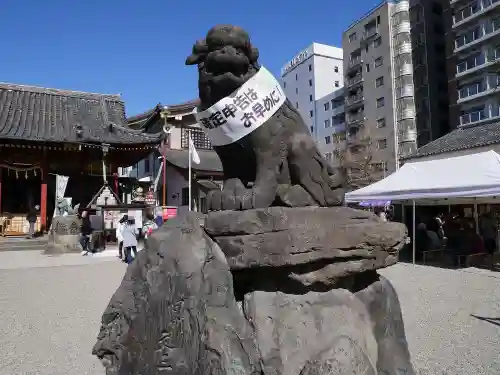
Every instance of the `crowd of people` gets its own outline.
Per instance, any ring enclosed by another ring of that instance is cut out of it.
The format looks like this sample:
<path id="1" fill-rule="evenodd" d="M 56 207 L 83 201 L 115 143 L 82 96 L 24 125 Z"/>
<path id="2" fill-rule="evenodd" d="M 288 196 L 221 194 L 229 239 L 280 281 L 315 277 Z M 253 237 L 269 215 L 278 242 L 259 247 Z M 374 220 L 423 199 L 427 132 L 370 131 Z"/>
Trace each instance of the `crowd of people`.
<path id="1" fill-rule="evenodd" d="M 479 217 L 477 229 L 475 219 L 470 217 L 463 217 L 456 213 L 450 213 L 446 215 L 441 213 L 431 218 L 423 219 L 418 223 L 415 235 L 415 244 L 417 259 L 421 261 L 424 251 L 446 249 L 450 253 L 456 264 L 459 256 L 483 253 L 493 254 L 497 248 L 497 239 L 498 235 L 497 222 L 491 212 L 487 212 Z"/>
<path id="2" fill-rule="evenodd" d="M 115 234 L 118 245 L 118 258 L 129 265 L 137 256 L 139 239 L 143 238 L 144 246 L 146 246 L 148 238 L 154 229 L 158 228 L 155 216 L 149 209 L 145 214 L 145 220 L 140 230 L 136 225 L 135 218 L 124 214 L 119 221 L 115 229 Z M 80 244 L 82 248 L 82 255 L 86 255 L 93 254 L 97 252 L 96 248 L 92 242 L 93 229 L 88 210 L 83 210 L 80 215 L 81 219 L 80 238 Z"/>

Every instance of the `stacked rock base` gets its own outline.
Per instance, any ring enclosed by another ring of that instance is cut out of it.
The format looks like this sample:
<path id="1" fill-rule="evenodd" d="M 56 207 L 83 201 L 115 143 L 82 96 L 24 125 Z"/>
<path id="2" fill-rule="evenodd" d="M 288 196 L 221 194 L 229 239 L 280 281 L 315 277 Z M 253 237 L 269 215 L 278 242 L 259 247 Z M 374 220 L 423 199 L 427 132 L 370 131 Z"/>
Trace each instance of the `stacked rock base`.
<path id="1" fill-rule="evenodd" d="M 49 239 L 45 253 L 46 254 L 81 253 L 80 236 L 80 230 L 81 222 L 77 215 L 69 215 L 67 216 L 55 216 L 52 221 L 52 228 L 49 234 Z"/>
<path id="2" fill-rule="evenodd" d="M 213 212 L 204 217 L 193 213 L 170 221 L 153 234 L 148 241 L 148 246 L 129 267 L 120 286 L 112 298 L 102 317 L 102 326 L 92 353 L 100 358 L 108 375 L 156 374 L 203 375 L 308 375 L 347 374 L 359 375 L 414 374 L 407 345 L 399 302 L 395 291 L 389 282 L 377 274 L 376 269 L 393 264 L 397 261 L 397 253 L 407 237 L 404 225 L 383 222 L 373 214 L 342 207 L 332 208 L 305 207 L 301 208 L 273 207 L 259 210 Z"/>

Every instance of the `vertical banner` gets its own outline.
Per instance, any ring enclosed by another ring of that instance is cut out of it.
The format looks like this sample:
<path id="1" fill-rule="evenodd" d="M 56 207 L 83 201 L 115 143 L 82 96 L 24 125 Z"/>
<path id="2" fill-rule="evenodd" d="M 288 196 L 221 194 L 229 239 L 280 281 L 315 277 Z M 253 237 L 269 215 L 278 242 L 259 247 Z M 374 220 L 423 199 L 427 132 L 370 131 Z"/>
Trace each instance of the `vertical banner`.
<path id="1" fill-rule="evenodd" d="M 63 198 L 66 190 L 69 178 L 68 176 L 56 175 L 56 187 L 55 196 L 53 217 L 57 216 L 56 215 L 57 209 L 57 202 L 59 198 Z M 51 226 L 52 228 L 52 224 L 51 222 Z"/>

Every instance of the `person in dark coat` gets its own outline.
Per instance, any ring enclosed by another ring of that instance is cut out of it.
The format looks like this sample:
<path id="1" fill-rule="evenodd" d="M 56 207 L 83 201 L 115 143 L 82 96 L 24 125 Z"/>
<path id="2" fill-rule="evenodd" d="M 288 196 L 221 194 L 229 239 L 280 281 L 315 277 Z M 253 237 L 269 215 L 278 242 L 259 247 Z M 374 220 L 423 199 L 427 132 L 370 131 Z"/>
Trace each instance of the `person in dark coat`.
<path id="1" fill-rule="evenodd" d="M 29 225 L 29 237 L 31 238 L 35 237 L 35 224 L 37 220 L 39 206 L 33 206 L 35 207 L 31 207 L 27 215 L 26 220 L 28 221 Z"/>
<path id="2" fill-rule="evenodd" d="M 86 210 L 82 212 L 81 217 L 81 226 L 80 243 L 82 247 L 83 253 L 84 251 L 83 255 L 88 255 L 89 252 L 93 252 L 90 248 L 89 244 L 90 244 L 91 237 L 92 233 L 92 228 L 89 215 L 87 210 Z"/>

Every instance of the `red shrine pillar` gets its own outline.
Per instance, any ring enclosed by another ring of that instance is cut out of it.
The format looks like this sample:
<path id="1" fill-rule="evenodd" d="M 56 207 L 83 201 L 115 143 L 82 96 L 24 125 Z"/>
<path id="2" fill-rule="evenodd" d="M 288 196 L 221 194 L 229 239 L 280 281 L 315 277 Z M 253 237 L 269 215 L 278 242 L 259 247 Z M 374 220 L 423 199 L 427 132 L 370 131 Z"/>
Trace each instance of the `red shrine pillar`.
<path id="1" fill-rule="evenodd" d="M 41 166 L 41 188 L 40 213 L 41 231 L 44 232 L 47 230 L 47 190 L 48 168 L 47 163 L 45 157 Z"/>

